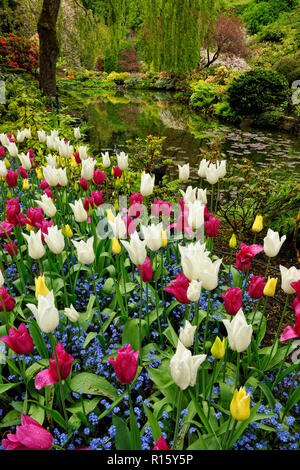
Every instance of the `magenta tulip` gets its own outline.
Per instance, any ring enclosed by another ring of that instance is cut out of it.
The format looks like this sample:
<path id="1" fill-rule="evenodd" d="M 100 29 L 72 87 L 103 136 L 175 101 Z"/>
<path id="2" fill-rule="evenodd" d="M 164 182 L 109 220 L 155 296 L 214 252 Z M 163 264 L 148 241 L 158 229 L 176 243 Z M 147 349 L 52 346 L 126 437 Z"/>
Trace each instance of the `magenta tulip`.
<path id="1" fill-rule="evenodd" d="M 0 158 L 6 157 L 5 156 L 5 148 L 2 146 L 0 146 Z"/>
<path id="2" fill-rule="evenodd" d="M 136 375 L 137 371 L 137 364 L 139 353 L 139 351 L 134 351 L 130 345 L 126 345 L 126 346 L 118 350 L 116 359 L 113 357 L 109 357 L 108 361 L 114 368 L 115 373 L 117 377 L 121 384 L 125 385 L 126 384 L 130 384 L 134 379 Z"/>
<path id="3" fill-rule="evenodd" d="M 0 341 L 1 341 L 8 345 L 12 350 L 18 354 L 30 354 L 32 351 L 34 346 L 33 341 L 27 330 L 25 323 L 21 323 L 18 329 L 14 328 L 10 328 L 8 336 L 0 337 Z"/>
<path id="4" fill-rule="evenodd" d="M 1 223 L 0 221 L 0 237 L 3 238 L 7 238 L 7 236 L 11 237 L 11 231 L 14 226 L 13 224 L 6 221 L 2 221 Z"/>
<path id="5" fill-rule="evenodd" d="M 103 204 L 103 198 L 102 196 L 103 192 L 102 190 L 100 191 L 97 190 L 97 191 L 92 192 L 92 196 L 94 201 L 94 204 L 98 207 Z"/>
<path id="6" fill-rule="evenodd" d="M 22 413 L 21 416 L 21 426 L 16 426 L 16 434 L 8 433 L 5 439 L 2 440 L 2 446 L 7 450 L 48 450 L 52 447 L 53 443 L 53 438 L 51 434 L 40 425 L 37 421 L 30 417 Z"/>
<path id="7" fill-rule="evenodd" d="M 27 179 L 28 177 L 28 175 L 25 169 L 21 166 L 18 167 L 18 168 L 20 175 L 22 179 Z"/>
<path id="8" fill-rule="evenodd" d="M 300 280 L 299 280 L 295 282 L 291 282 L 291 286 L 296 292 L 297 297 L 300 301 Z"/>
<path id="9" fill-rule="evenodd" d="M 156 442 L 154 448 L 153 446 L 153 450 L 170 450 L 170 449 L 162 435 Z"/>
<path id="10" fill-rule="evenodd" d="M 300 337 L 300 312 L 295 314 L 295 325 L 294 329 L 292 326 L 287 326 L 280 337 L 280 341 L 286 341 L 291 339 Z"/>
<path id="11" fill-rule="evenodd" d="M 247 271 L 250 267 L 254 256 L 264 250 L 263 246 L 257 245 L 253 245 L 249 246 L 243 243 L 241 243 L 240 250 L 236 255 L 236 263 L 235 268 L 242 271 Z"/>
<path id="12" fill-rule="evenodd" d="M 152 280 L 153 276 L 153 271 L 150 258 L 148 256 L 142 266 L 140 266 L 142 274 L 142 278 L 143 282 L 149 282 Z"/>
<path id="13" fill-rule="evenodd" d="M 180 274 L 176 274 L 176 279 L 172 281 L 170 286 L 164 287 L 164 289 L 163 290 L 173 295 L 174 295 L 178 302 L 182 304 L 186 304 L 190 303 L 190 301 L 187 296 L 187 291 L 190 283 L 188 279 L 184 274 L 182 271 Z"/>
<path id="14" fill-rule="evenodd" d="M 117 167 L 113 167 L 113 177 L 116 179 L 121 178 L 122 174 L 122 170 L 118 167 L 120 166 L 115 166 Z"/>
<path id="15" fill-rule="evenodd" d="M 17 180 L 18 174 L 16 169 L 16 171 L 8 170 L 8 171 L 6 175 L 6 182 L 10 188 L 11 186 L 12 188 L 17 186 Z"/>
<path id="16" fill-rule="evenodd" d="M 89 186 L 89 182 L 84 178 L 81 178 L 80 181 L 80 185 L 82 190 L 84 191 L 88 190 Z"/>
<path id="17" fill-rule="evenodd" d="M 105 172 L 101 172 L 98 168 L 96 171 L 95 169 L 93 176 L 93 180 L 96 185 L 101 185 L 105 182 L 106 176 Z"/>
<path id="18" fill-rule="evenodd" d="M 3 312 L 5 307 L 6 312 L 12 311 L 14 309 L 15 305 L 15 301 L 13 297 L 8 293 L 4 286 L 3 285 L 0 289 L 0 312 Z M 4 304 L 4 308 L 3 306 Z"/>
<path id="19" fill-rule="evenodd" d="M 10 242 L 3 245 L 3 248 L 9 253 L 11 257 L 14 257 L 18 252 L 17 248 L 14 242 L 11 240 Z"/>
<path id="20" fill-rule="evenodd" d="M 240 309 L 242 305 L 242 295 L 243 291 L 239 288 L 237 287 L 235 288 L 228 288 L 227 292 L 222 294 L 222 298 L 224 299 L 224 303 L 225 309 L 228 314 L 233 316 L 237 314 L 237 313 Z"/>
<path id="21" fill-rule="evenodd" d="M 263 295 L 264 288 L 266 284 L 265 279 L 263 276 L 252 276 L 248 289 L 249 296 L 253 299 L 258 299 L 262 297 Z"/>
<path id="22" fill-rule="evenodd" d="M 208 221 L 205 221 L 204 223 L 206 235 L 209 237 L 214 238 L 217 236 L 219 228 L 219 225 L 221 221 L 221 219 L 217 219 L 217 217 L 215 216 L 211 216 Z"/>
<path id="23" fill-rule="evenodd" d="M 153 215 L 158 217 L 162 215 L 169 216 L 171 212 L 171 204 L 169 201 L 165 201 L 154 199 L 154 202 L 152 206 L 152 211 Z"/>
<path id="24" fill-rule="evenodd" d="M 59 382 L 59 377 L 55 353 L 53 353 L 53 358 L 49 360 L 49 369 L 46 369 L 38 373 L 35 379 L 35 389 L 39 390 L 46 386 Z M 64 349 L 61 343 L 58 341 L 56 348 L 56 352 L 58 360 L 61 379 L 64 380 L 68 377 L 71 370 L 71 365 L 74 360 L 73 356 L 69 355 Z"/>

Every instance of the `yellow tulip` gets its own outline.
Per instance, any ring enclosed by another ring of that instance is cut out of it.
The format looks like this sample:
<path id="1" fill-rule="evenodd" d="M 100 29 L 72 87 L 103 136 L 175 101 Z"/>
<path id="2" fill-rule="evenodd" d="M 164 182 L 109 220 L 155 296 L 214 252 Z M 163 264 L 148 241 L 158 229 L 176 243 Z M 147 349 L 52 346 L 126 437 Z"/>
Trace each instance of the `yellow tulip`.
<path id="1" fill-rule="evenodd" d="M 264 288 L 263 293 L 265 296 L 269 296 L 271 297 L 275 295 L 276 287 L 278 280 L 278 278 L 272 278 L 268 277 L 268 280 Z"/>
<path id="2" fill-rule="evenodd" d="M 263 229 L 263 217 L 259 215 L 257 215 L 254 222 L 252 227 L 252 231 L 258 233 L 262 231 Z"/>
<path id="3" fill-rule="evenodd" d="M 41 180 L 43 179 L 43 174 L 41 168 L 36 168 L 36 174 L 38 179 Z"/>
<path id="4" fill-rule="evenodd" d="M 217 336 L 213 345 L 211 349 L 211 353 L 215 359 L 221 359 L 224 357 L 225 353 L 225 338 L 221 341 L 219 337 Z"/>
<path id="5" fill-rule="evenodd" d="M 74 155 L 72 155 L 71 160 L 71 167 L 75 168 L 76 166 L 77 168 L 77 163 L 75 158 Z"/>
<path id="6" fill-rule="evenodd" d="M 37 300 L 39 295 L 46 297 L 50 291 L 49 290 L 46 285 L 45 280 L 45 276 L 40 276 L 37 278 L 35 278 L 35 295 Z"/>
<path id="7" fill-rule="evenodd" d="M 161 246 L 164 247 L 168 244 L 167 230 L 166 232 L 166 230 L 162 230 L 161 233 L 161 239 L 162 243 Z"/>
<path id="8" fill-rule="evenodd" d="M 106 212 L 108 221 L 114 221 L 115 218 L 113 214 L 111 209 L 108 209 Z"/>
<path id="9" fill-rule="evenodd" d="M 67 224 L 68 225 L 63 225 L 62 228 L 62 234 L 67 238 L 71 238 L 73 235 L 73 233 L 69 225 Z"/>
<path id="10" fill-rule="evenodd" d="M 250 414 L 250 393 L 248 394 L 247 395 L 245 387 L 241 387 L 239 390 L 235 389 L 233 397 L 232 400 L 230 404 L 230 412 L 233 418 L 238 421 L 243 421 L 249 418 Z"/>
<path id="11" fill-rule="evenodd" d="M 29 190 L 29 188 L 30 188 L 28 179 L 24 179 L 23 182 L 23 189 L 25 190 Z"/>
<path id="12" fill-rule="evenodd" d="M 113 238 L 112 243 L 112 252 L 115 254 L 119 254 L 121 251 L 121 247 L 119 242 L 117 238 Z"/>
<path id="13" fill-rule="evenodd" d="M 29 224 L 26 224 L 26 227 L 28 231 L 34 230 L 35 228 L 35 227 Z"/>
<path id="14" fill-rule="evenodd" d="M 11 166 L 11 165 L 7 158 L 5 158 L 4 161 L 6 168 L 10 168 Z"/>
<path id="15" fill-rule="evenodd" d="M 229 246 L 231 249 L 235 249 L 237 245 L 237 240 L 235 234 L 233 234 L 229 242 Z"/>
<path id="16" fill-rule="evenodd" d="M 7 193 L 7 198 L 10 199 L 12 198 L 12 195 L 10 190 L 8 188 Z"/>
<path id="17" fill-rule="evenodd" d="M 77 193 L 78 192 L 80 188 L 79 187 L 78 181 L 77 183 L 76 181 L 74 185 L 74 189 Z"/>
<path id="18" fill-rule="evenodd" d="M 119 204 L 117 200 L 116 199 L 114 206 L 115 210 L 118 211 L 119 209 Z"/>

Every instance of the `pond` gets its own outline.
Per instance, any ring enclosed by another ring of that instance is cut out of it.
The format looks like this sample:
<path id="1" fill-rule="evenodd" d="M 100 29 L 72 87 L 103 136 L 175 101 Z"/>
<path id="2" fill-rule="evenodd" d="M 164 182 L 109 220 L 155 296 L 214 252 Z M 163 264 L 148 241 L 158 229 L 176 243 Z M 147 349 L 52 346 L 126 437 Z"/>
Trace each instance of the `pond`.
<path id="1" fill-rule="evenodd" d="M 198 168 L 199 162 L 206 150 L 209 143 L 215 142 L 219 146 L 223 157 L 237 159 L 242 157 L 249 158 L 258 165 L 264 166 L 272 162 L 280 162 L 284 164 L 284 170 L 300 174 L 300 138 L 286 133 L 269 130 L 243 129 L 207 118 L 194 111 L 186 104 L 181 103 L 174 99 L 172 92 L 160 92 L 133 90 L 120 91 L 108 90 L 98 92 L 89 90 L 83 90 L 80 94 L 81 112 L 89 125 L 89 142 L 97 152 L 108 150 L 113 152 L 126 146 L 126 140 L 149 135 L 162 136 L 166 137 L 163 150 L 164 156 L 173 159 L 174 165 L 171 174 L 177 172 L 177 164 L 190 163 L 192 168 Z M 69 105 L 72 111 L 72 103 L 69 99 Z"/>

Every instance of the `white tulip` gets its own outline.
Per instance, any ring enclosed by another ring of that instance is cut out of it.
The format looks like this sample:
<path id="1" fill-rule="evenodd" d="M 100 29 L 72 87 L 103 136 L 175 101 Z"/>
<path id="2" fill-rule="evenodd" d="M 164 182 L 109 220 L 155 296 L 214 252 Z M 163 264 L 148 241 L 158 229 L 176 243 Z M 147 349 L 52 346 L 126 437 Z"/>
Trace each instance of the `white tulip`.
<path id="1" fill-rule="evenodd" d="M 58 226 L 52 226 L 48 228 L 48 234 L 45 234 L 44 237 L 47 245 L 51 252 L 55 254 L 60 254 L 63 250 L 65 246 L 64 235 L 63 237 L 62 230 L 58 230 Z"/>
<path id="2" fill-rule="evenodd" d="M 183 345 L 187 348 L 193 345 L 194 341 L 194 337 L 197 326 L 192 326 L 190 322 L 189 321 L 185 321 L 185 324 L 183 329 L 181 326 L 180 331 L 179 340 L 181 341 Z"/>
<path id="3" fill-rule="evenodd" d="M 123 171 L 125 171 L 128 167 L 128 155 L 123 152 L 119 153 L 121 154 L 117 154 L 117 160 L 119 168 Z"/>
<path id="4" fill-rule="evenodd" d="M 197 302 L 199 299 L 201 294 L 202 282 L 201 282 L 194 280 L 190 282 L 187 292 L 187 298 L 192 302 Z"/>
<path id="5" fill-rule="evenodd" d="M 189 211 L 188 220 L 188 224 L 193 230 L 201 228 L 204 224 L 204 210 L 205 206 L 203 205 L 201 201 L 197 200 L 195 202 L 188 204 Z"/>
<path id="6" fill-rule="evenodd" d="M 238 352 L 242 352 L 246 350 L 250 344 L 253 330 L 252 325 L 248 325 L 242 309 L 240 309 L 231 322 L 227 319 L 223 320 L 224 325 L 227 331 L 229 344 L 231 349 Z"/>
<path id="7" fill-rule="evenodd" d="M 200 280 L 200 268 L 203 258 L 206 258 L 210 252 L 205 251 L 206 247 L 206 243 L 203 244 L 199 241 L 195 243 L 191 243 L 186 246 L 179 246 L 179 250 L 181 255 L 181 263 L 183 271 L 185 275 L 190 281 L 195 280 Z"/>
<path id="8" fill-rule="evenodd" d="M 0 268 L 0 287 L 2 287 L 3 286 L 5 281 L 4 282 L 4 278 L 1 270 Z"/>
<path id="9" fill-rule="evenodd" d="M 193 387 L 195 385 L 199 366 L 203 363 L 207 356 L 202 354 L 203 355 L 192 356 L 191 352 L 184 346 L 180 340 L 178 342 L 177 349 L 175 355 L 171 358 L 170 365 L 170 369 L 171 375 L 175 383 L 179 386 L 181 390 L 186 390 L 189 386 Z"/>
<path id="10" fill-rule="evenodd" d="M 137 266 L 141 266 L 145 261 L 147 256 L 146 247 L 145 249 L 146 243 L 146 241 L 141 241 L 139 237 L 137 232 L 135 231 L 130 237 L 130 242 L 125 241 L 121 239 L 121 242 L 128 252 L 132 263 Z"/>
<path id="11" fill-rule="evenodd" d="M 87 147 L 85 146 L 80 146 L 77 148 L 79 155 L 81 161 L 88 159 L 86 158 L 88 158 L 87 151 Z"/>
<path id="12" fill-rule="evenodd" d="M 54 187 L 58 185 L 59 178 L 58 177 L 57 169 L 52 167 L 52 166 L 47 165 L 46 167 L 43 167 L 43 174 L 44 178 L 49 185 L 50 186 Z"/>
<path id="13" fill-rule="evenodd" d="M 17 142 L 21 143 L 25 140 L 26 136 L 26 134 L 24 130 L 23 131 L 19 131 L 18 129 L 17 133 L 17 137 L 16 138 Z"/>
<path id="14" fill-rule="evenodd" d="M 224 178 L 226 174 L 226 160 L 222 160 L 221 162 L 218 161 L 216 165 L 217 165 L 217 168 L 219 179 Z"/>
<path id="15" fill-rule="evenodd" d="M 219 179 L 219 174 L 217 169 L 216 164 L 209 164 L 208 168 L 207 168 L 205 173 L 207 181 L 211 184 L 213 185 L 217 183 Z"/>
<path id="16" fill-rule="evenodd" d="M 82 160 L 82 164 L 81 177 L 86 179 L 88 181 L 93 179 L 95 164 L 96 166 L 96 160 L 93 160 L 92 158 L 88 158 L 84 160 Z"/>
<path id="17" fill-rule="evenodd" d="M 35 200 L 39 207 L 41 207 L 45 213 L 47 217 L 53 218 L 55 215 L 57 210 L 50 196 L 49 198 L 47 194 L 43 194 L 41 197 L 41 201 L 37 200 Z"/>
<path id="18" fill-rule="evenodd" d="M 181 194 L 183 197 L 185 204 L 187 204 L 192 203 L 196 201 L 196 196 L 197 188 L 192 188 L 192 186 L 188 186 L 188 187 L 184 193 L 184 191 L 180 189 Z"/>
<path id="19" fill-rule="evenodd" d="M 3 133 L 0 134 L 0 139 L 1 145 L 6 147 L 8 146 L 10 142 L 7 135 Z"/>
<path id="20" fill-rule="evenodd" d="M 264 250 L 265 254 L 269 257 L 273 257 L 277 256 L 280 250 L 282 245 L 286 239 L 285 235 L 280 239 L 279 233 L 269 229 L 265 238 L 264 239 Z"/>
<path id="21" fill-rule="evenodd" d="M 155 180 L 155 174 L 152 178 L 150 174 L 144 173 L 141 178 L 141 184 L 140 191 L 143 196 L 150 196 L 153 192 Z"/>
<path id="22" fill-rule="evenodd" d="M 92 264 L 95 259 L 95 256 L 93 247 L 94 237 L 90 237 L 92 238 L 89 238 L 87 242 L 86 242 L 82 240 L 80 242 L 76 241 L 72 241 L 72 242 L 75 247 L 77 251 L 77 257 L 79 262 L 83 264 L 88 264 L 86 265 Z"/>
<path id="23" fill-rule="evenodd" d="M 73 306 L 72 303 L 70 307 L 71 308 L 65 308 L 64 313 L 71 322 L 77 322 L 79 320 L 80 316 L 80 315 Z"/>
<path id="24" fill-rule="evenodd" d="M 81 139 L 81 134 L 79 126 L 78 128 L 74 128 L 74 135 L 75 139 Z"/>
<path id="25" fill-rule="evenodd" d="M 198 172 L 198 176 L 202 178 L 206 178 L 206 169 L 207 169 L 210 162 L 208 160 L 204 159 L 202 159 L 200 163 L 200 164 Z"/>
<path id="26" fill-rule="evenodd" d="M 47 296 L 38 295 L 38 308 L 33 304 L 26 304 L 33 314 L 35 318 L 40 329 L 45 333 L 49 333 L 55 330 L 59 323 L 59 313 L 55 306 L 54 301 L 54 295 L 53 291 L 50 291 Z"/>
<path id="27" fill-rule="evenodd" d="M 51 154 L 48 154 L 47 158 L 46 156 L 47 166 L 54 168 L 56 168 L 57 164 L 57 159 L 56 155 L 52 156 Z"/>
<path id="28" fill-rule="evenodd" d="M 17 157 L 18 155 L 18 149 L 15 143 L 14 142 L 10 142 L 9 145 L 6 146 L 9 153 L 12 157 Z"/>
<path id="29" fill-rule="evenodd" d="M 217 259 L 213 263 L 209 257 L 206 257 L 202 259 L 202 263 L 200 267 L 199 268 L 199 280 L 203 282 L 202 283 L 203 288 L 209 291 L 213 290 L 217 287 L 218 283 L 218 275 L 219 271 L 222 261 L 222 259 Z"/>
<path id="30" fill-rule="evenodd" d="M 18 157 L 20 160 L 22 167 L 26 170 L 30 170 L 32 166 L 30 159 L 30 155 L 28 152 L 26 155 L 23 153 L 22 153 L 18 155 Z"/>
<path id="31" fill-rule="evenodd" d="M 198 188 L 197 193 L 197 200 L 202 202 L 202 204 L 206 205 L 207 203 L 207 189 L 202 189 Z"/>
<path id="32" fill-rule="evenodd" d="M 28 252 L 30 257 L 34 259 L 40 259 L 45 253 L 45 249 L 42 242 L 41 233 L 41 229 L 39 229 L 38 232 L 30 231 L 30 235 L 25 234 L 23 233 L 24 238 L 25 238 L 28 243 Z"/>
<path id="33" fill-rule="evenodd" d="M 162 244 L 162 238 L 161 233 L 163 229 L 162 223 L 158 224 L 152 224 L 148 226 L 141 226 L 142 231 L 146 242 L 146 246 L 152 251 L 157 251 L 161 248 Z"/>
<path id="34" fill-rule="evenodd" d="M 73 212 L 76 222 L 83 222 L 87 220 L 87 213 L 83 206 L 82 200 L 76 200 L 74 204 L 70 203 L 69 204 Z"/>
<path id="35" fill-rule="evenodd" d="M 109 220 L 109 224 L 113 230 L 114 238 L 119 239 L 121 239 L 126 238 L 127 232 L 126 226 L 121 213 L 115 217 L 113 221 Z"/>
<path id="36" fill-rule="evenodd" d="M 32 137 L 31 132 L 31 128 L 26 128 L 24 130 L 25 136 L 28 140 L 29 139 Z"/>
<path id="37" fill-rule="evenodd" d="M 107 152 L 103 153 L 101 153 L 102 157 L 102 161 L 104 168 L 106 168 L 110 167 L 111 163 L 109 155 L 109 153 Z"/>
<path id="38" fill-rule="evenodd" d="M 58 168 L 57 171 L 58 180 L 58 184 L 63 187 L 67 186 L 68 182 L 67 174 L 66 173 L 67 169 L 66 167 L 64 168 Z"/>
<path id="39" fill-rule="evenodd" d="M 178 165 L 179 173 L 179 179 L 184 182 L 185 182 L 189 179 L 190 173 L 190 169 L 189 164 L 186 164 L 182 166 Z"/>
<path id="40" fill-rule="evenodd" d="M 44 130 L 40 130 L 42 131 L 37 131 L 38 138 L 41 143 L 45 143 L 47 139 L 47 136 Z"/>
<path id="41" fill-rule="evenodd" d="M 300 270 L 293 266 L 292 267 L 288 269 L 285 267 L 280 265 L 280 270 L 281 274 L 282 282 L 281 286 L 283 291 L 287 294 L 295 294 L 295 289 L 291 286 L 291 282 L 296 282 L 300 280 Z"/>
<path id="42" fill-rule="evenodd" d="M 6 176 L 8 171 L 4 161 L 2 160 L 0 160 L 0 177 L 5 178 Z"/>

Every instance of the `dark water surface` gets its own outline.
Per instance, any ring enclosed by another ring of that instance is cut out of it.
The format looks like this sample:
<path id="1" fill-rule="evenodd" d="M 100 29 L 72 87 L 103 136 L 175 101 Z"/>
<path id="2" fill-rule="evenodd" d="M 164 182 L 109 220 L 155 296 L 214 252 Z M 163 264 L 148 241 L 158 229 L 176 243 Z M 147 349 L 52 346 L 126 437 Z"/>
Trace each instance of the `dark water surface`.
<path id="1" fill-rule="evenodd" d="M 108 150 L 113 152 L 126 146 L 126 140 L 138 137 L 145 137 L 151 134 L 157 136 L 166 136 L 162 153 L 173 160 L 174 166 L 172 173 L 177 172 L 177 164 L 190 163 L 192 169 L 198 170 L 199 162 L 203 157 L 200 148 L 205 150 L 211 142 L 217 143 L 224 157 L 238 159 L 245 157 L 262 166 L 266 165 L 272 162 L 280 162 L 284 164 L 284 170 L 294 172 L 298 177 L 300 173 L 300 138 L 286 133 L 269 130 L 245 129 L 221 123 L 201 116 L 185 104 L 178 103 L 171 92 L 157 92 L 134 90 L 118 92 L 110 90 L 82 97 L 84 112 L 90 126 L 89 135 L 89 141 L 98 152 Z"/>

